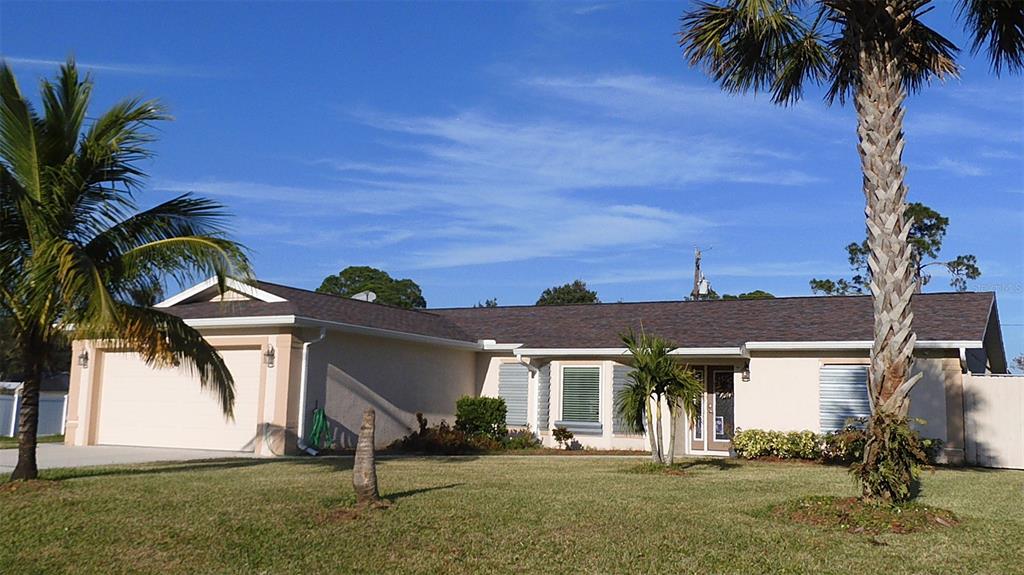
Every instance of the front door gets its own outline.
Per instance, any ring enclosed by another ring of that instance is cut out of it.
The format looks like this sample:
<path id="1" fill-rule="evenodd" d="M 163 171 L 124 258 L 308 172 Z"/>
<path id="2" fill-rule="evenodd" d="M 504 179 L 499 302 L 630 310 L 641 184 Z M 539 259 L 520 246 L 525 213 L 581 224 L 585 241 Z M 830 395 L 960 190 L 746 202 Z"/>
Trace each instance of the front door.
<path id="1" fill-rule="evenodd" d="M 705 424 L 706 447 L 707 451 L 729 451 L 735 426 L 734 409 L 734 370 L 730 367 L 725 368 L 709 368 L 705 398 L 706 410 Z"/>

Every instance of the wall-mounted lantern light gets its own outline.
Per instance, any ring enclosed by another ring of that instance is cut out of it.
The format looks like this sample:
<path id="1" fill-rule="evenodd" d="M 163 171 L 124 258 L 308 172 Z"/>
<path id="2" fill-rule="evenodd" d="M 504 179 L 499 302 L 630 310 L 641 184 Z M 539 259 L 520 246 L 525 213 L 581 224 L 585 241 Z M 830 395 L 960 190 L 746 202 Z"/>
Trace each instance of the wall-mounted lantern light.
<path id="1" fill-rule="evenodd" d="M 268 368 L 273 368 L 275 363 L 275 351 L 273 347 L 268 347 L 268 349 L 264 352 L 263 357 L 263 362 Z"/>
<path id="2" fill-rule="evenodd" d="M 748 361 L 744 366 L 741 375 L 742 381 L 746 382 L 750 382 L 750 366 Z"/>
<path id="3" fill-rule="evenodd" d="M 83 368 L 88 368 L 89 359 L 89 355 L 87 350 L 83 350 L 77 357 L 77 361 L 78 365 Z"/>

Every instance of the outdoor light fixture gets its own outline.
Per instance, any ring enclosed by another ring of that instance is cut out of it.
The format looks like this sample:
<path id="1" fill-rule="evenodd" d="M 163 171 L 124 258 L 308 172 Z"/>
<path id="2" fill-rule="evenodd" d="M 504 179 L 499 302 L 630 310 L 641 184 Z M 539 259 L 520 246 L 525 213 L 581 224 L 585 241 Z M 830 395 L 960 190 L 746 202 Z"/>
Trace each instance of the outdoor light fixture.
<path id="1" fill-rule="evenodd" d="M 744 366 L 741 375 L 742 381 L 746 382 L 750 382 L 750 367 L 748 361 Z"/>
<path id="2" fill-rule="evenodd" d="M 87 350 L 83 350 L 77 357 L 77 362 L 80 367 L 84 368 L 88 368 L 89 355 Z"/>
<path id="3" fill-rule="evenodd" d="M 264 352 L 263 357 L 263 361 L 266 366 L 270 368 L 274 368 L 275 358 L 275 351 L 273 347 L 268 347 L 268 349 Z"/>

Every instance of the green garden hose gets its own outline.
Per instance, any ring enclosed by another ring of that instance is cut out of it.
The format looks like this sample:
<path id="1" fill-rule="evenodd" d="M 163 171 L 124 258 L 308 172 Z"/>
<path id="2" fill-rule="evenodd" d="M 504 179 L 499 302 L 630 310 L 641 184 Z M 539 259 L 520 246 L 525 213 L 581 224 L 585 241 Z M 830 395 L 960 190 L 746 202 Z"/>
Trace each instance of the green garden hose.
<path id="1" fill-rule="evenodd" d="M 329 431 L 325 412 L 323 408 L 317 408 L 313 414 L 313 424 L 307 439 L 309 445 L 316 449 L 322 449 L 329 438 Z"/>

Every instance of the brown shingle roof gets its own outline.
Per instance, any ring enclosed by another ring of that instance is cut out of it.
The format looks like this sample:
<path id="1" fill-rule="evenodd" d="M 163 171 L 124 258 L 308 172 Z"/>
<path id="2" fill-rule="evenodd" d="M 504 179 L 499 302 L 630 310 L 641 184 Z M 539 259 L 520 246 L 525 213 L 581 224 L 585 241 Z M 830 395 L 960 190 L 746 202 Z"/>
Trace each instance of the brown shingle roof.
<path id="1" fill-rule="evenodd" d="M 281 297 L 288 301 L 272 303 L 251 300 L 243 301 L 208 302 L 179 304 L 165 310 L 185 319 L 256 316 L 291 315 L 353 325 L 469 342 L 477 341 L 457 325 L 441 315 L 421 310 L 410 310 L 321 293 L 261 281 L 254 284 L 260 289 Z"/>
<path id="2" fill-rule="evenodd" d="M 266 282 L 257 282 L 256 287 L 284 298 L 286 302 L 233 301 L 178 304 L 165 310 L 186 319 L 254 316 L 293 315 L 360 326 L 470 342 L 487 339 L 503 343 L 519 343 L 531 348 L 621 348 L 620 332 L 642 327 L 683 347 L 736 347 L 751 341 L 843 341 L 872 339 L 872 308 L 869 296 L 780 298 L 764 300 L 680 301 L 580 305 L 410 310 L 349 299 Z M 921 294 L 914 297 L 915 327 L 920 341 L 951 340 L 983 340 L 995 295 L 991 292 Z"/>
<path id="3" fill-rule="evenodd" d="M 451 320 L 477 339 L 493 339 L 499 342 L 523 344 L 527 347 L 556 348 L 621 348 L 619 334 L 630 328 L 645 330 L 670 340 L 681 347 L 735 347 L 751 341 L 840 341 L 872 339 L 872 304 L 869 296 L 848 297 L 800 297 L 759 300 L 690 301 L 551 306 L 439 309 L 432 310 Z M 994 297 L 993 293 L 940 293 L 919 295 L 914 297 L 915 325 L 919 340 L 982 340 Z"/>

